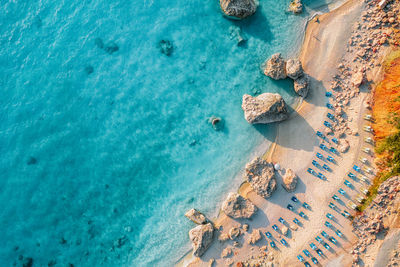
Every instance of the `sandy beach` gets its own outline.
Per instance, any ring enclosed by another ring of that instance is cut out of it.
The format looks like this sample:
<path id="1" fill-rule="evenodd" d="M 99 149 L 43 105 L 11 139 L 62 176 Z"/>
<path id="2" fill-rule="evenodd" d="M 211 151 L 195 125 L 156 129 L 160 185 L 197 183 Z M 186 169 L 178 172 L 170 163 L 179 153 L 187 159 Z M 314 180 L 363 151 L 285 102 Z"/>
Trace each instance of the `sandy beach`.
<path id="1" fill-rule="evenodd" d="M 316 136 L 317 131 L 325 132 L 324 122 L 328 111 L 326 104 L 330 99 L 324 94 L 332 89 L 332 82 L 338 71 L 338 66 L 347 64 L 351 67 L 349 81 L 352 75 L 360 71 L 358 63 L 355 59 L 358 51 L 349 47 L 349 42 L 354 34 L 354 25 L 360 22 L 362 13 L 366 8 L 364 1 L 350 0 L 331 12 L 313 18 L 308 24 L 299 57 L 305 71 L 311 78 L 311 91 L 308 96 L 286 121 L 279 123 L 276 141 L 264 156 L 269 161 L 280 164 L 281 170 L 276 172 L 278 187 L 270 198 L 265 199 L 255 193 L 248 183 L 243 183 L 239 190 L 240 195 L 251 201 L 258 208 L 258 212 L 250 219 L 234 220 L 221 212 L 214 224 L 220 235 L 227 232 L 233 227 L 243 228 L 243 224 L 249 224 L 249 230 L 245 231 L 236 239 L 240 246 L 232 240 L 222 241 L 215 238 L 211 246 L 201 258 L 195 258 L 188 255 L 179 265 L 184 266 L 209 266 L 211 261 L 216 266 L 227 266 L 238 262 L 255 261 L 261 258 L 268 260 L 271 265 L 264 266 L 304 266 L 297 258 L 304 248 L 312 251 L 309 245 L 312 242 L 322 247 L 314 238 L 323 231 L 336 238 L 338 242 L 328 250 L 324 250 L 324 257 L 318 257 L 319 263 L 325 266 L 350 266 L 352 259 L 349 251 L 356 240 L 350 220 L 328 206 L 334 194 L 338 195 L 338 188 L 346 188 L 346 194 L 338 205 L 338 210 L 346 210 L 355 216 L 355 211 L 349 208 L 348 202 L 363 194 L 361 188 L 368 187 L 368 183 L 358 180 L 353 182 L 351 189 L 343 185 L 344 179 L 350 179 L 346 176 L 354 164 L 358 164 L 361 156 L 367 158 L 373 168 L 373 155 L 363 153 L 362 148 L 369 145 L 363 141 L 372 135 L 362 129 L 368 122 L 363 119 L 365 114 L 370 114 L 367 103 L 372 95 L 367 84 L 357 86 L 356 91 L 343 106 L 346 117 L 345 137 L 350 147 L 345 153 L 335 156 L 335 163 L 328 166 L 332 169 L 324 173 L 328 179 L 322 180 L 307 172 L 307 168 L 316 168 L 310 164 L 318 151 L 325 157 L 331 154 L 320 149 L 321 139 Z M 300 177 L 294 193 L 287 193 L 282 186 L 282 176 L 289 167 Z M 270 248 L 269 241 L 264 235 L 256 244 L 247 244 L 253 230 L 260 230 L 262 234 L 268 231 L 274 234 L 275 243 L 279 244 L 277 249 Z M 388 50 L 383 48 L 378 53 L 375 65 L 366 71 L 370 82 L 378 80 L 381 67 L 380 61 Z M 291 226 L 286 236 L 271 229 L 274 224 L 282 226 L 278 220 L 281 216 Z M 334 231 L 324 225 L 327 213 L 333 214 L 333 229 L 339 230 L 344 235 L 339 239 Z M 293 195 L 301 202 L 307 202 L 312 208 L 306 209 L 290 201 Z M 285 207 L 289 204 L 295 205 L 295 211 L 290 211 Z M 301 225 L 297 226 L 291 222 L 296 218 L 301 221 Z M 283 238 L 289 243 L 286 247 L 278 242 Z M 373 177 L 373 173 L 363 173 L 370 181 Z M 300 211 L 305 213 L 305 219 L 298 216 Z M 330 146 L 335 145 L 331 142 L 325 142 Z M 225 255 L 228 248 L 231 253 Z M 341 98 L 341 92 L 336 95 Z M 329 138 L 336 137 L 336 133 Z"/>

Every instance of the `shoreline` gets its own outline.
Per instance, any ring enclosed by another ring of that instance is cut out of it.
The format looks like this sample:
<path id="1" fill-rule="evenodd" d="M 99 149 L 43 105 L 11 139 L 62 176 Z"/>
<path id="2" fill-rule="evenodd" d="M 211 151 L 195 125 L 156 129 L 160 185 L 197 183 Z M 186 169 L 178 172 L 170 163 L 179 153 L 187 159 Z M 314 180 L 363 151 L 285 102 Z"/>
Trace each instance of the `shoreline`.
<path id="1" fill-rule="evenodd" d="M 362 2 L 355 0 L 349 0 L 330 12 L 321 15 L 316 14 L 307 21 L 306 28 L 299 56 L 305 72 L 312 77 L 311 85 L 312 95 L 303 101 L 299 101 L 295 105 L 294 111 L 287 120 L 277 125 L 275 139 L 262 156 L 270 161 L 292 169 L 302 179 L 306 174 L 303 162 L 310 162 L 319 141 L 315 136 L 314 129 L 319 129 L 327 110 L 324 106 L 326 100 L 325 91 L 329 84 L 338 64 L 346 56 L 353 55 L 344 49 L 352 32 L 350 27 L 360 16 L 366 5 Z M 300 239 L 304 240 L 315 234 L 326 210 L 317 206 L 316 203 L 326 203 L 328 199 L 315 184 L 321 181 L 304 181 L 308 186 L 303 185 L 302 190 L 296 189 L 296 196 L 316 207 L 310 217 L 317 220 L 310 232 L 303 233 Z M 276 215 L 283 209 L 277 205 L 287 193 L 281 194 L 283 188 L 278 188 L 272 197 L 266 201 L 254 193 L 247 182 L 243 181 L 238 190 L 241 195 L 250 200 L 262 211 L 268 210 L 268 226 L 274 223 Z M 349 137 L 352 149 L 347 154 L 343 154 L 338 160 L 338 165 L 343 164 L 342 168 L 333 172 L 338 177 L 342 178 L 348 170 L 357 159 L 363 139 L 356 134 Z M 364 104 L 365 100 L 371 96 L 372 91 L 362 91 L 359 97 L 353 99 L 348 112 L 354 120 L 351 124 L 352 128 L 362 132 L 363 115 L 366 111 Z M 297 241 L 289 253 L 285 254 L 285 258 L 272 252 L 268 254 L 272 259 L 291 266 L 297 266 L 298 262 L 294 262 L 288 255 L 295 257 L 293 253 L 306 243 Z M 220 212 L 215 223 L 216 229 L 228 229 L 232 227 L 241 227 L 237 223 Z M 181 258 L 186 263 L 191 266 L 202 266 L 207 263 L 207 259 L 215 259 L 215 250 L 212 254 L 206 251 L 207 256 L 202 259 L 197 259 L 193 262 L 194 257 L 187 257 L 187 254 Z M 348 221 L 340 220 L 344 225 L 343 231 L 349 238 L 341 252 L 351 246 L 355 237 L 352 233 Z M 304 146 L 295 147 L 304 140 L 299 140 L 295 132 L 306 127 L 303 138 L 311 132 L 314 136 L 305 142 Z M 330 181 L 334 183 L 322 191 L 334 192 L 341 181 Z M 253 252 L 254 247 L 243 245 L 243 249 L 249 257 Z M 259 216 L 249 222 L 250 227 L 255 224 L 262 227 Z M 214 251 L 217 246 L 221 250 L 221 246 L 214 237 Z M 300 162 L 293 163 L 293 158 L 303 160 Z M 243 256 L 236 256 L 236 260 L 244 260 Z M 305 194 L 307 187 L 308 195 L 316 195 L 311 198 Z M 213 251 L 213 246 L 208 249 Z M 343 259 L 343 253 L 339 254 Z M 329 260 L 336 260 L 337 257 Z M 377 77 L 372 80 L 376 81 Z M 347 257 L 344 261 L 348 261 Z"/>
<path id="2" fill-rule="evenodd" d="M 317 17 L 323 16 L 329 14 L 331 14 L 336 11 L 339 10 L 345 6 L 350 2 L 354 2 L 357 0 L 350 0 L 346 1 L 336 1 L 340 3 L 332 10 L 328 9 L 336 3 L 331 4 L 327 4 L 325 8 L 327 8 L 329 12 L 327 13 L 322 13 L 318 10 L 308 19 L 304 26 L 304 33 L 299 44 L 298 52 L 293 53 L 298 56 L 304 67 L 304 63 L 303 59 L 304 55 L 304 50 L 311 50 L 307 47 L 309 42 L 306 42 L 307 34 L 308 29 L 311 22 Z M 263 153 L 251 153 L 254 154 L 260 154 L 260 156 L 273 162 L 274 154 L 277 147 L 279 146 L 277 141 L 279 138 L 279 131 L 280 125 L 278 124 L 275 129 L 275 140 L 267 147 Z M 202 264 L 195 264 L 198 259 L 191 254 L 192 249 L 191 249 L 181 257 L 175 264 L 175 266 L 202 266 Z M 236 176 L 234 180 L 239 178 L 244 181 L 239 185 L 236 191 L 244 197 L 248 198 L 247 194 L 251 193 L 251 189 L 248 183 L 242 178 L 243 168 Z M 293 106 L 293 111 L 287 121 L 291 121 L 292 117 L 295 117 L 300 110 L 305 109 L 303 108 L 309 104 L 302 98 L 298 96 Z M 223 226 L 224 222 L 227 218 L 227 216 L 221 212 L 220 206 L 222 202 L 221 203 L 217 203 L 219 208 L 217 214 L 218 214 L 216 218 L 212 218 L 212 220 L 216 229 Z M 265 142 L 264 142 L 254 149 L 259 152 L 261 147 L 265 145 Z M 216 236 L 213 242 L 216 242 Z M 276 191 L 275 194 L 279 194 Z"/>

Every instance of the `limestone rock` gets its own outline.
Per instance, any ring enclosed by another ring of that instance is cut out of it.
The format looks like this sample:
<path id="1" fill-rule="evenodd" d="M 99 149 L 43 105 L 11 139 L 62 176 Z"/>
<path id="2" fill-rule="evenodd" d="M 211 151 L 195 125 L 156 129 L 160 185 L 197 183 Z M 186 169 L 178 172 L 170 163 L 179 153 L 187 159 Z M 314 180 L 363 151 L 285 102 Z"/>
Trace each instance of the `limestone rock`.
<path id="1" fill-rule="evenodd" d="M 294 81 L 294 89 L 297 94 L 304 98 L 307 96 L 309 89 L 309 79 L 308 75 L 304 74 L 304 75 Z"/>
<path id="2" fill-rule="evenodd" d="M 297 183 L 297 179 L 298 179 L 296 174 L 295 174 L 293 170 L 289 169 L 287 169 L 284 176 L 283 177 L 283 183 L 282 185 L 284 189 L 288 192 L 292 192 L 295 190 Z"/>
<path id="3" fill-rule="evenodd" d="M 344 139 L 340 139 L 339 144 L 338 151 L 341 153 L 345 153 L 349 150 L 350 146 L 350 145 L 348 141 Z"/>
<path id="4" fill-rule="evenodd" d="M 185 216 L 190 220 L 197 224 L 206 224 L 208 221 L 204 214 L 203 214 L 197 210 L 193 208 L 191 209 L 185 213 Z"/>
<path id="5" fill-rule="evenodd" d="M 275 122 L 284 120 L 288 118 L 288 112 L 286 104 L 282 97 L 278 94 L 268 93 L 264 93 L 256 97 L 253 97 L 249 95 L 245 94 L 242 101 L 242 108 L 244 112 L 245 119 L 252 124 L 263 124 Z"/>
<path id="6" fill-rule="evenodd" d="M 199 257 L 203 255 L 204 253 L 208 248 L 212 242 L 213 237 L 214 229 L 211 223 L 209 223 L 205 224 L 199 225 L 189 231 L 189 237 L 192 243 L 193 253 L 194 256 Z"/>
<path id="7" fill-rule="evenodd" d="M 257 8 L 257 2 L 254 0 L 220 0 L 220 6 L 223 12 L 229 17 L 239 19 L 243 19 L 255 13 Z"/>
<path id="8" fill-rule="evenodd" d="M 229 231 L 229 238 L 232 240 L 236 239 L 241 233 L 240 229 L 237 227 L 232 227 Z"/>
<path id="9" fill-rule="evenodd" d="M 246 165 L 245 172 L 245 177 L 254 191 L 259 195 L 265 198 L 269 198 L 276 188 L 276 181 L 274 168 L 272 163 L 270 163 L 259 157 L 257 157 L 251 162 Z"/>
<path id="10" fill-rule="evenodd" d="M 294 0 L 290 3 L 289 7 L 289 11 L 293 12 L 295 14 L 300 14 L 302 12 L 303 8 L 303 6 L 301 0 Z"/>
<path id="11" fill-rule="evenodd" d="M 265 69 L 264 70 L 264 74 L 276 80 L 283 79 L 287 78 L 286 67 L 286 63 L 284 59 L 282 58 L 280 53 L 275 53 L 277 54 L 273 54 L 269 60 L 267 60 Z"/>
<path id="12" fill-rule="evenodd" d="M 288 77 L 294 80 L 295 80 L 299 78 L 303 75 L 303 69 L 300 60 L 296 59 L 289 59 L 286 64 L 286 72 Z"/>
<path id="13" fill-rule="evenodd" d="M 258 230 L 253 230 L 253 231 L 250 235 L 249 237 L 248 244 L 256 244 L 261 238 L 260 230 L 256 229 Z"/>
<path id="14" fill-rule="evenodd" d="M 248 200 L 239 195 L 239 194 L 231 192 L 228 196 L 227 198 L 222 205 L 222 211 L 228 216 L 236 219 L 237 218 L 250 218 L 257 210 L 257 208 Z"/>

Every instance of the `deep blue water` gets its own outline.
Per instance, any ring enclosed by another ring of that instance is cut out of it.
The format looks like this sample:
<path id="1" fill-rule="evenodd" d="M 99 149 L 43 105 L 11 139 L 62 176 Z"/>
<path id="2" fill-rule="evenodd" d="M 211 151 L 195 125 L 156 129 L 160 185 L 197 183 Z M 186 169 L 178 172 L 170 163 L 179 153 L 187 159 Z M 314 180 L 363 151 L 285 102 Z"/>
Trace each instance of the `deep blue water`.
<path id="1" fill-rule="evenodd" d="M 34 266 L 46 266 L 50 261 L 62 267 L 71 262 L 75 266 L 170 266 L 189 249 L 187 232 L 193 225 L 183 216 L 187 209 L 195 206 L 210 216 L 215 215 L 223 196 L 234 184 L 235 176 L 249 158 L 257 145 L 273 136 L 273 126 L 254 128 L 244 120 L 240 105 L 243 93 L 280 92 L 290 105 L 295 98 L 290 81 L 273 82 L 262 74 L 260 66 L 272 53 L 281 52 L 286 56 L 297 54 L 308 12 L 299 17 L 285 13 L 289 1 L 262 0 L 256 14 L 243 22 L 233 22 L 222 17 L 217 1 L 184 0 L 168 1 L 139 0 L 129 1 L 59 1 L 41 1 L 5 0 L 0 2 L 0 110 L 0 266 L 21 265 L 21 257 L 32 257 Z M 223 118 L 225 126 L 222 131 L 214 131 L 207 121 L 213 115 Z M 160 53 L 159 40 L 170 40 L 174 48 L 170 56 Z M 231 34 L 240 29 L 247 42 L 239 47 Z"/>

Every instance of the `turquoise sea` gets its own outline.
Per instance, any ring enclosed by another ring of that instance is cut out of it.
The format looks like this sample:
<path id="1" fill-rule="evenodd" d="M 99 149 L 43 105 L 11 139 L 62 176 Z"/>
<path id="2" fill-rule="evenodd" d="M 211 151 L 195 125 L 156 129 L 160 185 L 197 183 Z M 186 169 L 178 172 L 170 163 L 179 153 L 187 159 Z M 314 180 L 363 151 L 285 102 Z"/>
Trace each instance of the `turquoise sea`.
<path id="1" fill-rule="evenodd" d="M 224 194 L 239 183 L 235 177 L 252 155 L 255 148 L 265 140 L 273 140 L 273 126 L 253 127 L 244 120 L 240 100 L 245 93 L 279 92 L 289 104 L 295 101 L 291 81 L 273 81 L 263 75 L 260 65 L 273 53 L 282 52 L 284 56 L 296 56 L 306 21 L 314 9 L 324 4 L 320 1 L 304 1 L 307 11 L 299 17 L 285 12 L 290 0 L 261 0 L 256 15 L 243 21 L 231 21 L 222 16 L 218 1 L 182 0 L 170 1 L 136 0 L 49 1 L 3 0 L 0 4 L 0 154 L 0 266 L 20 266 L 31 257 L 34 266 L 109 266 L 171 266 L 190 249 L 187 232 L 194 225 L 183 216 L 186 210 L 196 207 L 211 217 L 215 216 Z M 223 130 L 215 131 L 207 121 L 212 116 L 220 116 L 224 122 Z M 172 43 L 172 53 L 168 56 L 160 51 L 160 40 Z M 248 41 L 237 45 L 238 32 Z"/>

